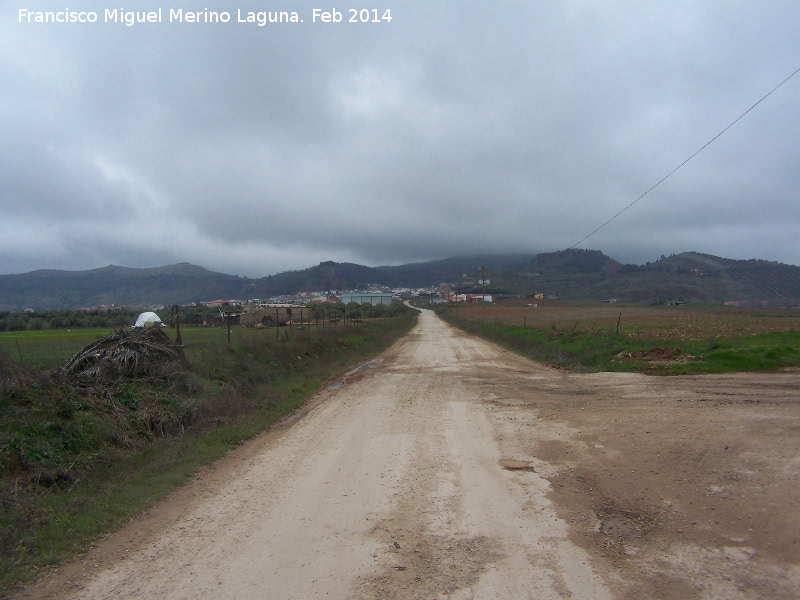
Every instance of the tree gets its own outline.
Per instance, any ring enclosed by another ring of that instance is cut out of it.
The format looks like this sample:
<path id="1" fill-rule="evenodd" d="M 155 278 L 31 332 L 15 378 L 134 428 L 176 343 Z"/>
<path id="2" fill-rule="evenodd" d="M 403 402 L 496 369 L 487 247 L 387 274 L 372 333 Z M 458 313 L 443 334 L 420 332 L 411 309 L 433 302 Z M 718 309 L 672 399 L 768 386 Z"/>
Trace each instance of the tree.
<path id="1" fill-rule="evenodd" d="M 352 319 L 361 318 L 362 314 L 361 309 L 361 305 L 355 302 L 349 302 L 345 307 L 345 318 Z"/>

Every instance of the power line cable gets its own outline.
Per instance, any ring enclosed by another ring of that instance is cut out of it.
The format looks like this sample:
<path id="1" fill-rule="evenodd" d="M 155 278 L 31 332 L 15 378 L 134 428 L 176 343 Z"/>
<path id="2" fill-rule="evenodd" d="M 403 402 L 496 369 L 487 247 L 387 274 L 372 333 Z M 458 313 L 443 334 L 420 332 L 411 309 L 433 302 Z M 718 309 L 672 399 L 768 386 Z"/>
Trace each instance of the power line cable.
<path id="1" fill-rule="evenodd" d="M 700 148 L 632 202 L 590 233 L 569 248 L 574 249 L 614 220 L 633 206 L 654 189 L 660 185 L 682 167 L 696 156 L 761 103 L 798 73 L 800 68 L 798 68 L 733 121 Z"/>

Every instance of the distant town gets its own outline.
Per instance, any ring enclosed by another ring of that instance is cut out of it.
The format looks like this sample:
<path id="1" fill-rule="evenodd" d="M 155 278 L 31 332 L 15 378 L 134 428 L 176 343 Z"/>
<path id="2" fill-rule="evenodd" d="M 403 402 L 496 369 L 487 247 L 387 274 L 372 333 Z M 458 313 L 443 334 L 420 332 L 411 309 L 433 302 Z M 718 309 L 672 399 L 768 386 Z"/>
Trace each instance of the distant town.
<path id="1" fill-rule="evenodd" d="M 327 303 L 333 303 L 368 305 L 376 306 L 382 304 L 388 305 L 393 302 L 421 298 L 427 299 L 433 304 L 452 302 L 477 303 L 484 302 L 493 302 L 493 294 L 469 293 L 457 293 L 452 291 L 450 284 L 442 284 L 438 287 L 414 288 L 389 288 L 376 286 L 361 290 L 330 290 L 298 293 L 290 295 L 281 295 L 263 299 L 217 299 L 190 303 L 180 305 L 186 307 L 231 308 L 243 311 L 270 307 L 307 307 Z M 116 304 L 86 307 L 79 310 L 107 310 L 123 308 L 129 309 L 144 308 L 151 310 L 159 310 L 166 307 L 162 304 L 117 305 Z M 32 308 L 25 312 L 35 312 Z M 485 284 L 489 284 L 490 280 L 486 279 Z"/>

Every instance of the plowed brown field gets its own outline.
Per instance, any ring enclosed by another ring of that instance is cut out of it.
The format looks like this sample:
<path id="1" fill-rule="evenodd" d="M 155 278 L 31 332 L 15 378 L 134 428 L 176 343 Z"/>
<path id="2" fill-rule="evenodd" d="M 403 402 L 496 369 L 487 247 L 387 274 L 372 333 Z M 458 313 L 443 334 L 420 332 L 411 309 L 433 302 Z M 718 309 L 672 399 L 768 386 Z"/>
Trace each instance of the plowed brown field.
<path id="1" fill-rule="evenodd" d="M 573 305 L 545 300 L 531 300 L 495 304 L 484 307 L 477 305 L 455 305 L 454 311 L 460 317 L 475 321 L 485 320 L 486 324 L 497 323 L 522 326 L 587 330 L 594 329 L 615 330 L 619 323 L 619 332 L 632 338 L 663 339 L 702 339 L 732 337 L 762 333 L 800 330 L 800 310 L 794 309 L 677 306 L 673 307 L 655 307 L 608 304 L 590 306 Z"/>

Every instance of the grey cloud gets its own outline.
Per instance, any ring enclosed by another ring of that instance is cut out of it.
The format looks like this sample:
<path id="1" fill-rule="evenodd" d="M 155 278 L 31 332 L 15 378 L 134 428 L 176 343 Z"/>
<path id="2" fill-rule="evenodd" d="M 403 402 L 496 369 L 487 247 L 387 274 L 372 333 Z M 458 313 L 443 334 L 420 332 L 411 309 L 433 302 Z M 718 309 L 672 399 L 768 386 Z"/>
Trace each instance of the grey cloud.
<path id="1" fill-rule="evenodd" d="M 0 15 L 0 33 L 8 42 L 0 52 L 0 77 L 11 84 L 0 100 L 0 206 L 4 215 L 0 245 L 0 273 L 38 268 L 91 268 L 114 262 L 139 267 L 183 260 L 238 274 L 261 275 L 331 259 L 382 265 L 487 250 L 537 252 L 569 247 L 638 197 L 797 67 L 798 43 L 794 28 L 800 9 L 794 2 L 604 3 L 577 0 L 557 3 L 405 2 L 390 6 L 394 20 L 388 24 L 310 24 L 310 2 L 277 2 L 269 10 L 297 10 L 307 23 L 259 27 L 239 25 L 37 26 L 16 23 L 15 10 Z M 799 78 L 795 78 L 659 187 L 583 244 L 625 261 L 639 262 L 686 250 L 800 263 L 797 155 Z M 264 10 L 262 3 L 218 1 L 209 10 Z M 104 3 L 83 0 L 69 9 L 101 9 Z M 41 10 L 64 10 L 56 2 L 42 2 Z M 169 3 L 150 0 L 141 6 L 169 8 Z"/>

